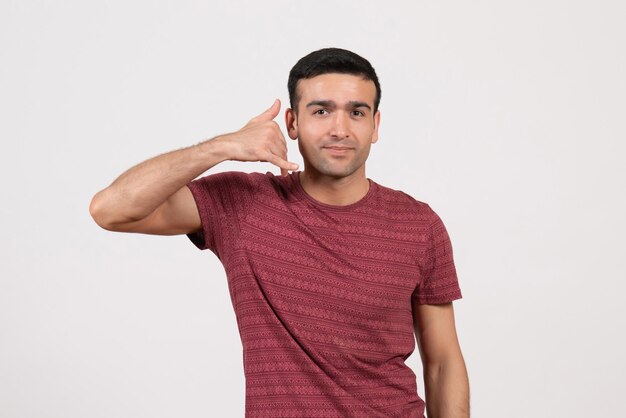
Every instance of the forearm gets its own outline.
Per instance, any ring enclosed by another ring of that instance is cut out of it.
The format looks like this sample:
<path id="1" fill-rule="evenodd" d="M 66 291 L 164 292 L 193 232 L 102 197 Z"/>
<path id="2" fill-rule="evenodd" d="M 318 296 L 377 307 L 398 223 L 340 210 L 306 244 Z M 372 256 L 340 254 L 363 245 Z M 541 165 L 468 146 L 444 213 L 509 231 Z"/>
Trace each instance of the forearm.
<path id="1" fill-rule="evenodd" d="M 189 147 L 165 153 L 145 161 L 131 168 L 118 177 L 111 185 L 97 193 L 92 200 L 90 207 L 91 214 L 101 224 L 111 224 L 132 221 L 142 219 L 150 214 L 170 196 L 201 174 L 221 162 L 227 160 L 226 144 L 217 137 Z"/>
<path id="2" fill-rule="evenodd" d="M 465 364 L 462 355 L 460 354 L 452 359 L 438 365 L 431 365 L 424 368 L 424 377 L 426 392 L 426 405 L 428 418 L 469 418 L 469 382 Z"/>

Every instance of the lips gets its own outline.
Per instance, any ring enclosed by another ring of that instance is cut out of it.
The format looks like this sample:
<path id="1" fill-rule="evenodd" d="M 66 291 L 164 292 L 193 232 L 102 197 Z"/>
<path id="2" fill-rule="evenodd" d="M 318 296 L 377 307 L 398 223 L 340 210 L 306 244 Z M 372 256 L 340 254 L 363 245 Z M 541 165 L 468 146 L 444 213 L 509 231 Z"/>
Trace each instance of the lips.
<path id="1" fill-rule="evenodd" d="M 333 156 L 339 157 L 348 155 L 353 149 L 348 147 L 324 147 L 324 149 L 328 155 Z"/>

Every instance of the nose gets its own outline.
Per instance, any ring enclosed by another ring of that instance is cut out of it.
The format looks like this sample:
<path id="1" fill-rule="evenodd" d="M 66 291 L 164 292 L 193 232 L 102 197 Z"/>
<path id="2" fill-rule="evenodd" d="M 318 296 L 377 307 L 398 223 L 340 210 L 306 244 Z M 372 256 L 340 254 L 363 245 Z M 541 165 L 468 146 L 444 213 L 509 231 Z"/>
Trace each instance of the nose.
<path id="1" fill-rule="evenodd" d="M 335 112 L 335 116 L 332 127 L 331 132 L 331 136 L 339 138 L 344 138 L 349 136 L 349 119 L 347 113 L 340 111 Z"/>

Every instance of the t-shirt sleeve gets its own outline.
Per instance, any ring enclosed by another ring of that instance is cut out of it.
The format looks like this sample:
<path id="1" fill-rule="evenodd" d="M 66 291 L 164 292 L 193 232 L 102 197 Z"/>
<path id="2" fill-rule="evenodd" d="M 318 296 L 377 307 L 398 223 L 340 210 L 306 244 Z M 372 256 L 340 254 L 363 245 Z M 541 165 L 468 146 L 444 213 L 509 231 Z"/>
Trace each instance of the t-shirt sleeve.
<path id="1" fill-rule="evenodd" d="M 194 180 L 187 184 L 192 194 L 198 209 L 201 222 L 201 228 L 195 232 L 186 235 L 195 246 L 201 250 L 209 249 L 221 259 L 222 252 L 228 242 L 238 230 L 240 217 L 244 215 L 255 189 L 255 184 L 252 174 L 234 171 L 226 171 L 205 176 Z"/>
<path id="2" fill-rule="evenodd" d="M 462 298 L 453 257 L 453 251 L 451 241 L 446 228 L 442 220 L 431 208 L 432 219 L 427 234 L 426 251 L 424 252 L 423 265 L 421 271 L 422 276 L 413 293 L 413 300 L 420 304 L 440 304 L 450 302 L 454 300 Z"/>

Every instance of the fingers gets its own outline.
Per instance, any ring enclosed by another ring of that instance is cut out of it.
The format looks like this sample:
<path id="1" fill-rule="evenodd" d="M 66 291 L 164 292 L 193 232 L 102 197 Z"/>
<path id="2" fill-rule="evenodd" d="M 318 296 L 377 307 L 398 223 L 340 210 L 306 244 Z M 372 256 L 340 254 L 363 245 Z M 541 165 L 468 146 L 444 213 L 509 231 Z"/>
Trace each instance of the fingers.
<path id="1" fill-rule="evenodd" d="M 280 99 L 275 99 L 275 100 L 271 107 L 264 111 L 264 112 L 253 118 L 252 118 L 250 122 L 255 122 L 270 121 L 274 119 L 279 113 L 281 105 Z"/>
<path id="2" fill-rule="evenodd" d="M 286 149 L 287 143 L 278 124 L 273 119 L 277 116 L 280 110 L 281 104 L 280 99 L 275 99 L 274 103 L 266 110 L 262 113 L 255 117 L 250 120 L 246 126 L 252 128 L 260 125 L 264 122 L 269 122 L 275 130 L 277 135 L 282 142 Z"/>
<path id="3" fill-rule="evenodd" d="M 261 148 L 265 148 L 267 153 L 261 160 L 269 162 L 279 167 L 281 176 L 288 174 L 288 170 L 296 170 L 299 168 L 298 164 L 294 163 L 288 161 L 287 152 L 287 142 L 280 128 L 277 123 L 273 121 L 280 112 L 281 104 L 280 99 L 275 99 L 272 105 L 263 112 L 250 120 L 246 126 L 242 129 L 250 133 L 251 137 L 264 138 L 265 145 L 257 145 Z"/>
<path id="4" fill-rule="evenodd" d="M 288 159 L 286 146 L 283 144 L 273 144 L 269 150 L 269 154 L 266 159 L 266 161 L 270 162 L 280 168 L 280 175 L 283 176 L 288 174 L 288 170 L 297 170 L 299 166 L 295 163 L 289 161 Z"/>
<path id="5" fill-rule="evenodd" d="M 280 175 L 283 176 L 288 174 L 288 169 L 295 170 L 298 168 L 297 164 L 288 161 L 287 150 L 287 142 L 285 138 L 277 124 L 275 125 L 278 129 L 278 136 L 280 143 L 281 152 L 279 153 L 274 152 L 275 155 L 281 155 L 283 162 L 287 163 L 288 167 L 284 167 L 283 164 L 279 165 L 280 169 Z"/>
<path id="6" fill-rule="evenodd" d="M 265 160 L 279 167 L 281 172 L 281 176 L 288 174 L 288 170 L 297 170 L 299 166 L 295 163 L 290 162 L 274 154 L 270 153 Z"/>
<path id="7" fill-rule="evenodd" d="M 278 137 L 279 139 L 282 143 L 282 147 L 284 148 L 285 152 L 285 159 L 287 156 L 287 142 L 282 132 L 282 131 L 278 125 L 277 123 L 276 126 L 278 129 Z"/>

